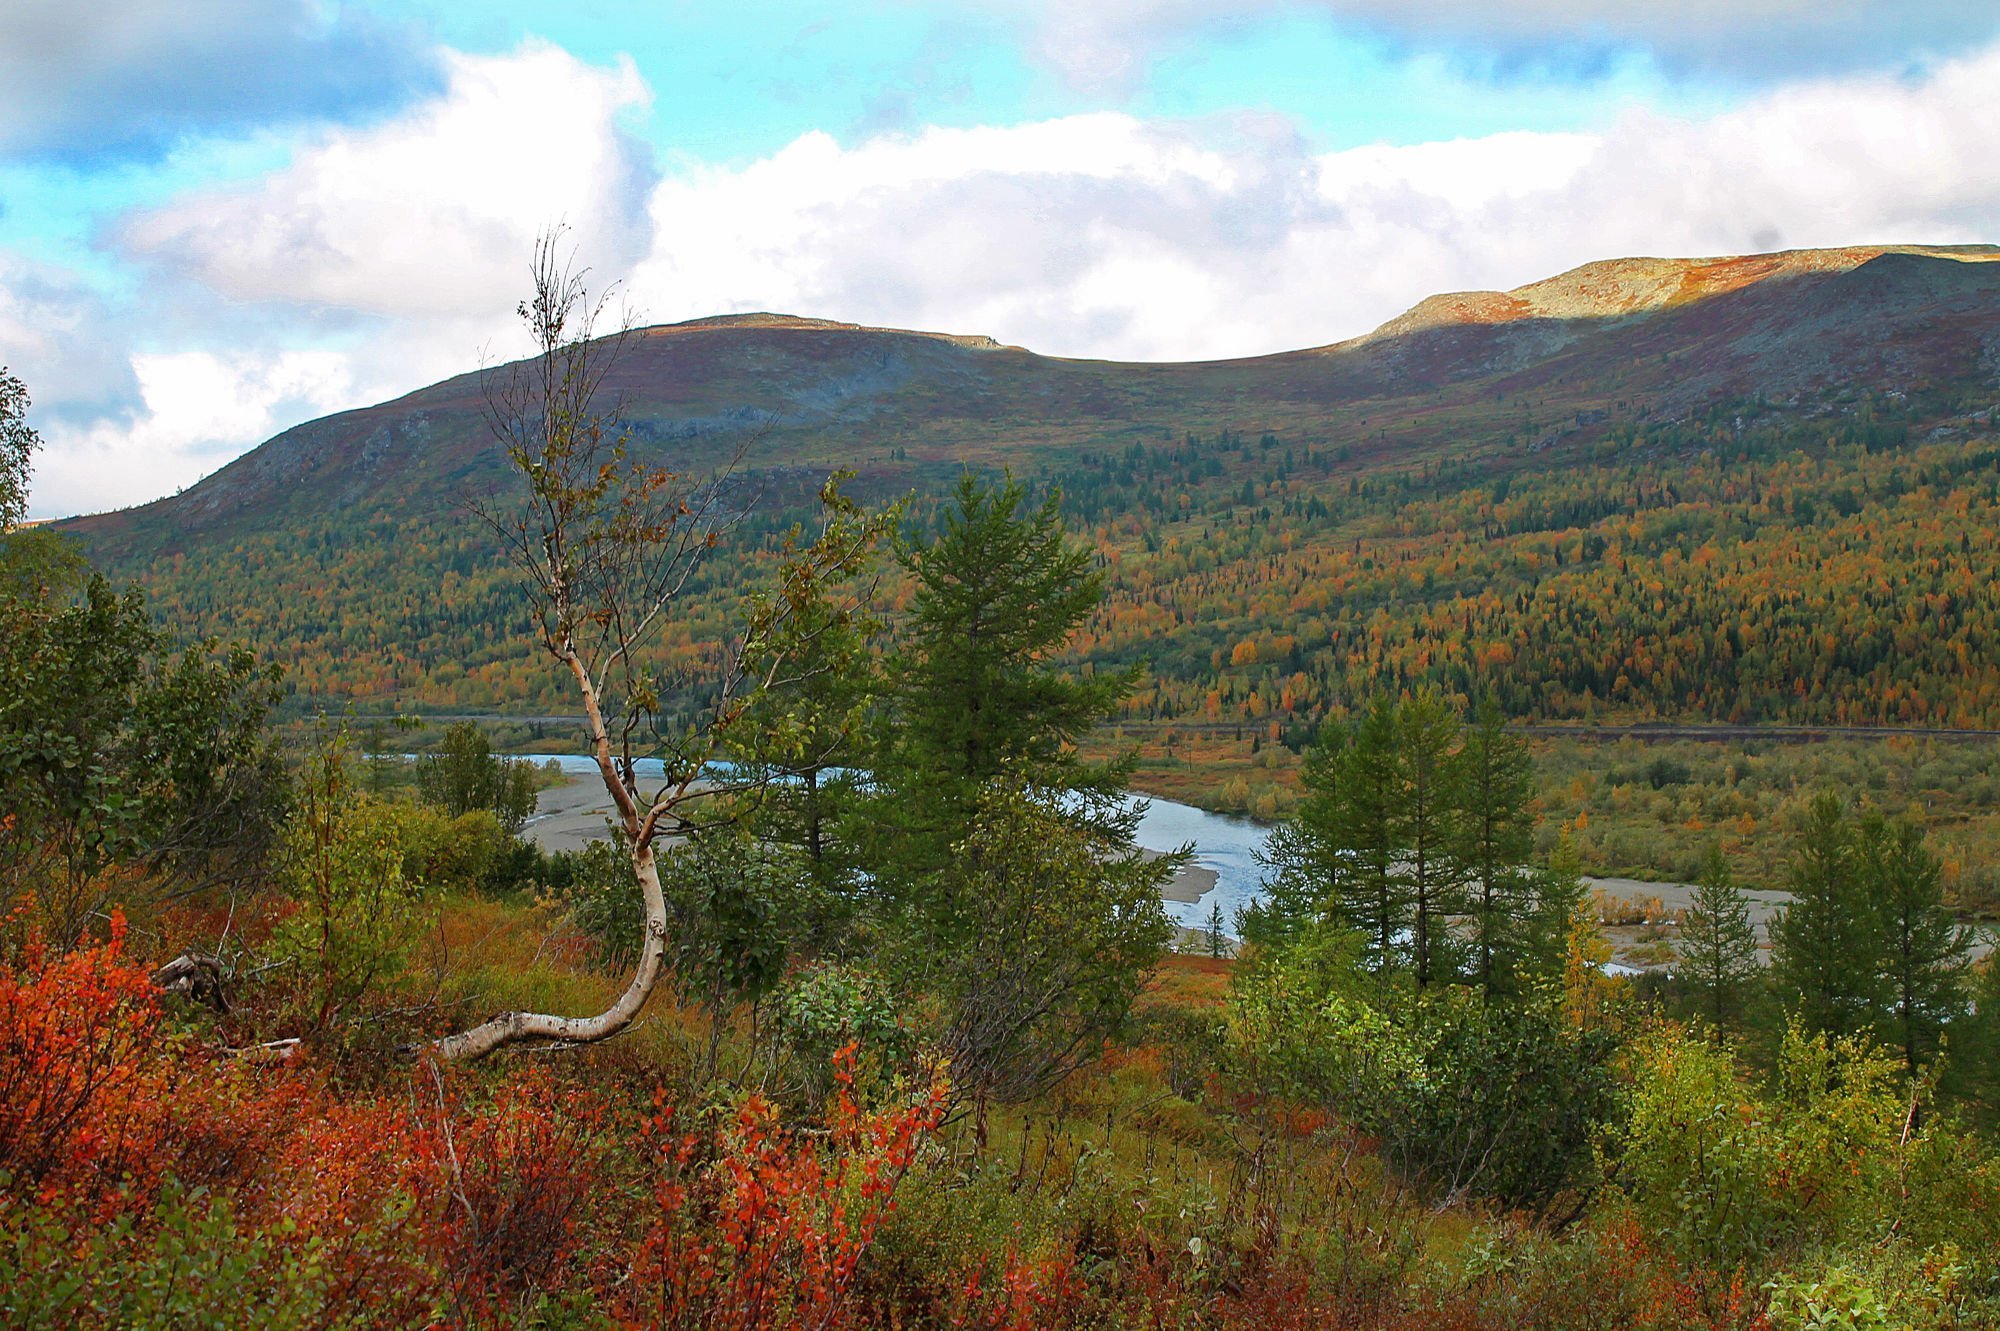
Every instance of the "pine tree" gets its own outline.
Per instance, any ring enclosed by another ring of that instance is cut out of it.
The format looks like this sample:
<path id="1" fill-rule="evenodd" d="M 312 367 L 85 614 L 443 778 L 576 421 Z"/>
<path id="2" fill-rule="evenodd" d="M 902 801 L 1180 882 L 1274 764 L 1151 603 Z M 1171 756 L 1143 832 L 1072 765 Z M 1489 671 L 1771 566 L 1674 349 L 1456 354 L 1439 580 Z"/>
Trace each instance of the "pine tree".
<path id="1" fill-rule="evenodd" d="M 1911 820 L 1891 821 L 1879 814 L 1869 814 L 1858 829 L 1856 847 L 1858 877 L 1881 915 L 1881 968 L 1886 985 L 1893 1042 L 1903 1051 L 1906 1067 L 1913 1077 L 1935 1055 L 1942 1031 L 1966 1013 L 1970 932 L 1955 924 L 1944 902 L 1940 862 L 1923 844 L 1923 830 Z"/>
<path id="2" fill-rule="evenodd" d="M 1713 1037 L 1719 1042 L 1727 1028 L 1740 1021 L 1759 972 L 1755 934 L 1749 918 L 1749 906 L 1717 841 L 1711 843 L 1703 862 L 1698 885 L 1681 927 L 1681 973 L 1696 1006 L 1709 1022 Z"/>

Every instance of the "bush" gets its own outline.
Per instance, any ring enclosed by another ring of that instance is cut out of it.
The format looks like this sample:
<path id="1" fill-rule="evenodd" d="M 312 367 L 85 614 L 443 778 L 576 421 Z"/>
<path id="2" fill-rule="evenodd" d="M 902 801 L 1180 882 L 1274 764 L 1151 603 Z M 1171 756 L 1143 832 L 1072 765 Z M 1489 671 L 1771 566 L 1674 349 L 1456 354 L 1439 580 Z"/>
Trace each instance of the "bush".
<path id="1" fill-rule="evenodd" d="M 282 920 L 269 941 L 274 967 L 289 969 L 299 1013 L 313 1033 L 324 1033 L 375 988 L 397 977 L 423 931 L 418 922 L 425 898 L 423 881 L 410 873 L 412 858 L 422 859 L 424 814 L 412 807 L 366 797 L 353 787 L 344 739 L 321 744 L 299 785 L 299 804 L 285 834 L 285 887 L 298 908 Z"/>
<path id="2" fill-rule="evenodd" d="M 1752 1264 L 1787 1233 L 1790 1216 L 1771 1180 L 1779 1173 L 1778 1144 L 1762 1109 L 1740 1081 L 1730 1053 L 1678 1028 L 1666 1028 L 1643 1041 L 1635 1048 L 1633 1086 L 1619 1179 L 1646 1224 L 1683 1262 L 1729 1272 Z"/>
<path id="3" fill-rule="evenodd" d="M 623 1262 L 633 1275 L 616 1290 L 615 1314 L 631 1323 L 664 1328 L 730 1328 L 735 1331 L 804 1326 L 828 1330 L 863 1326 L 852 1300 L 859 1266 L 895 1205 L 896 1191 L 944 1114 L 947 1085 L 940 1077 L 916 1088 L 900 1103 L 879 1111 L 864 1111 L 852 1096 L 851 1046 L 835 1059 L 836 1104 L 824 1136 L 788 1129 L 773 1106 L 756 1094 L 745 1099 L 720 1131 L 712 1135 L 678 1130 L 671 1110 L 662 1105 L 645 1128 L 653 1172 L 648 1225 Z"/>
<path id="4" fill-rule="evenodd" d="M 0 1171 L 11 1187 L 29 1191 L 63 1185 L 95 1191 L 117 1186 L 128 1171 L 158 1163 L 147 1159 L 148 1134 L 163 1097 L 165 1080 L 151 1057 L 159 1033 L 160 1013 L 147 971 L 124 960 L 124 918 L 114 913 L 107 943 L 62 954 L 33 937 L 12 964 L 0 965 Z"/>
<path id="5" fill-rule="evenodd" d="M 807 1067 L 828 1067 L 834 1054 L 844 1046 L 853 1049 L 868 1062 L 882 1068 L 901 1067 L 915 1050 L 915 1031 L 903 1020 L 896 996 L 879 976 L 830 962 L 802 970 L 786 981 L 776 996 L 777 1019 L 789 1046 Z"/>
<path id="6" fill-rule="evenodd" d="M 1276 955 L 1248 965 L 1231 995 L 1231 1041 L 1237 1084 L 1253 1092 L 1311 1103 L 1383 1140 L 1383 1153 L 1406 1177 L 1436 1195 L 1479 1194 L 1519 1208 L 1545 1212 L 1563 1202 L 1577 1209 L 1596 1186 L 1595 1147 L 1623 1109 L 1610 1065 L 1617 1043 L 1609 1030 L 1570 1023 L 1556 994 L 1536 994 L 1515 1003 L 1486 1002 L 1464 991 L 1435 992 L 1407 1000 L 1399 1013 L 1363 997 L 1354 965 L 1360 944 L 1348 931 L 1319 929 Z"/>
<path id="7" fill-rule="evenodd" d="M 1602 1137 L 1616 1128 L 1625 1108 L 1611 1066 L 1618 1042 L 1607 1029 L 1570 1024 L 1553 997 L 1535 996 L 1514 1004 L 1487 1003 L 1459 993 L 1423 1002 L 1413 1025 L 1421 1056 L 1420 1073 L 1405 1084 L 1377 1087 L 1370 1128 L 1383 1136 L 1385 1153 L 1408 1175 L 1435 1193 L 1487 1195 L 1508 1206 L 1548 1215 L 1563 1207 L 1575 1216 L 1599 1185 L 1595 1151 Z"/>
<path id="8" fill-rule="evenodd" d="M 57 1204 L 0 1222 L 0 1324 L 21 1331 L 71 1331 L 79 1327 L 117 1328 L 121 1331 L 227 1331 L 248 1325 L 275 1330 L 367 1325 L 373 1315 L 362 1308 L 330 1306 L 326 1247 L 283 1222 L 265 1228 L 243 1223 L 228 1199 L 200 1189 L 189 1191 L 170 1180 L 149 1212 L 120 1214 L 106 1225 L 86 1211 Z"/>

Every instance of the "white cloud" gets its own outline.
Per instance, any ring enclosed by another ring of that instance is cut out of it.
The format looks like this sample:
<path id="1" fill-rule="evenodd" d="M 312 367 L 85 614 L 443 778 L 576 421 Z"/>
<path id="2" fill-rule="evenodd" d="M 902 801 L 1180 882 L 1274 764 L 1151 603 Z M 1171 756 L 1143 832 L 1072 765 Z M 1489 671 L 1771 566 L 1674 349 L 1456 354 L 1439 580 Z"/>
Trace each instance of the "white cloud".
<path id="1" fill-rule="evenodd" d="M 634 304 L 653 321 L 758 309 L 993 336 L 1047 353 L 1142 360 L 1249 355 L 1352 337 L 1438 291 L 1516 286 L 1595 258 L 1905 241 L 1960 242 L 2000 237 L 2000 47 L 1911 78 L 1851 77 L 1790 85 L 1707 119 L 1674 119 L 1635 108 L 1599 134 L 1504 134 L 1473 140 L 1317 154 L 1278 116 L 1158 124 L 1109 112 L 1012 127 L 937 129 L 843 143 L 816 131 L 742 168 L 693 167 L 646 190 L 647 164 L 616 123 L 646 92 L 629 69 L 597 70 L 543 46 L 498 60 L 452 57 L 450 94 L 374 130 L 329 137 L 253 188 L 192 196 L 128 222 L 119 238 L 156 267 L 154 327 L 187 330 L 192 360 L 122 353 L 130 338 L 104 308 L 83 301 L 41 351 L 21 351 L 49 320 L 0 308 L 0 353 L 29 379 L 50 445 L 34 498 L 41 514 L 138 501 L 190 482 L 228 454 L 309 416 L 383 399 L 472 366 L 486 342 L 505 353 L 534 231 L 554 214 L 576 221 L 582 254 L 608 276 L 629 269 Z M 100 348 L 56 387 L 62 349 L 94 345 Z M 0 289 L 25 290 L 14 272 L 0 271 Z"/>
<path id="2" fill-rule="evenodd" d="M 645 203 L 655 179 L 649 151 L 619 127 L 620 116 L 646 103 L 649 93 L 629 62 L 597 69 L 546 43 L 529 43 L 506 57 L 443 56 L 446 90 L 380 126 L 325 132 L 299 150 L 290 165 L 248 186 L 192 192 L 120 222 L 108 242 L 146 274 L 133 310 L 117 310 L 53 275 L 0 265 L 0 357 L 11 358 L 37 398 L 33 416 L 46 442 L 30 500 L 40 516 L 138 503 L 192 482 L 230 456 L 305 418 L 386 399 L 471 367 L 486 347 L 510 355 L 519 345 L 513 307 L 525 290 L 531 248 L 540 230 L 566 219 L 583 256 L 614 274 L 639 259 L 651 243 Z"/>
<path id="3" fill-rule="evenodd" d="M 1793 85 L 1709 120 L 1677 120 L 1634 110 L 1601 134 L 1505 134 L 1474 140 L 1315 155 L 1270 119 L 1165 126 L 1105 113 L 1010 129 L 937 130 L 843 146 L 818 133 L 739 171 L 705 171 L 663 184 L 653 199 L 660 248 L 636 271 L 634 285 L 647 312 L 665 319 L 755 308 L 992 335 L 1050 353 L 1144 359 L 1242 355 L 1321 343 L 1362 332 L 1435 291 L 1517 285 L 1597 257 L 1698 254 L 1885 241 L 1973 241 L 2000 235 L 2000 48 L 1917 79 L 1851 78 Z"/>
<path id="4" fill-rule="evenodd" d="M 46 447 L 35 468 L 32 496 L 38 514 L 100 511 L 148 501 L 187 484 L 243 451 L 243 441 L 259 441 L 291 422 L 320 415 L 347 402 L 353 388 L 347 358 L 337 353 L 293 351 L 271 355 L 194 352 L 131 357 L 141 400 L 129 419 L 108 419 L 80 426 L 44 429 Z"/>
<path id="5" fill-rule="evenodd" d="M 234 301 L 280 303 L 308 310 L 410 317 L 481 317 L 512 308 L 536 232 L 566 216 L 602 263 L 630 263 L 645 247 L 643 200 L 652 180 L 649 154 L 617 126 L 620 114 L 647 101 L 647 89 L 628 60 L 609 70 L 594 68 L 547 44 L 530 43 L 509 56 L 445 55 L 446 93 L 370 130 L 339 130 L 299 153 L 293 164 L 250 187 L 196 193 L 127 220 L 115 237 L 121 248 Z"/>

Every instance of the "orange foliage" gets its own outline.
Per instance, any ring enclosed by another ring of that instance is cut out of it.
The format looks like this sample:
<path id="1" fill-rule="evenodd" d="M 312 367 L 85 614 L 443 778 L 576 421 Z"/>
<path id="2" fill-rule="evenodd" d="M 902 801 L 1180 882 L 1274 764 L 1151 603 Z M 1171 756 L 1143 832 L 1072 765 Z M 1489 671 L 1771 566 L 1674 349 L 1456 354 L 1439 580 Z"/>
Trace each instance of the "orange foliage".
<path id="1" fill-rule="evenodd" d="M 114 913 L 107 943 L 56 954 L 39 936 L 30 936 L 16 965 L 0 967 L 0 1171 L 11 1176 L 16 1187 L 106 1193 L 131 1174 L 154 1171 L 160 1163 L 147 1148 L 156 1129 L 166 1080 L 162 1070 L 147 1058 L 157 1033 L 160 1012 L 146 971 L 124 960 L 125 920 Z"/>
<path id="2" fill-rule="evenodd" d="M 753 1094 L 714 1139 L 674 1130 L 672 1109 L 662 1102 L 644 1130 L 656 1162 L 651 1220 L 628 1261 L 633 1278 L 621 1286 L 617 1314 L 634 1326 L 745 1331 L 797 1326 L 818 1331 L 858 1325 L 849 1299 L 857 1267 L 894 1205 L 895 1190 L 944 1114 L 948 1085 L 941 1076 L 911 1102 L 884 1112 L 863 1114 L 853 1098 L 854 1044 L 835 1054 L 835 1108 L 824 1138 L 785 1128 L 772 1104 Z"/>

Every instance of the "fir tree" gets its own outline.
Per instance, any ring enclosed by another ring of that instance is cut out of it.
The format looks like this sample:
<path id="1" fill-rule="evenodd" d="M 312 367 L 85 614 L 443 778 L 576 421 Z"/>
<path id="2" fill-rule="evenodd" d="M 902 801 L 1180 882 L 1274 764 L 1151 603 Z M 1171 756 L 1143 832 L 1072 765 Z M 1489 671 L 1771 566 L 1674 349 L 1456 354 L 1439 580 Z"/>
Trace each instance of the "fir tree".
<path id="1" fill-rule="evenodd" d="M 1546 864 L 1530 873 L 1532 900 L 1520 930 L 1517 965 L 1528 979 L 1545 983 L 1563 979 L 1574 942 L 1585 925 L 1591 934 L 1597 934 L 1597 919 L 1572 839 L 1564 832 Z M 1598 961 L 1609 959 L 1608 949 Z"/>
<path id="2" fill-rule="evenodd" d="M 892 738 L 878 757 L 870 874 L 884 908 L 876 955 L 904 987 L 936 998 L 934 1038 L 952 1064 L 954 1083 L 970 1094 L 1010 1099 L 1034 1093 L 1074 1068 L 1122 1021 L 1143 976 L 1173 936 L 1159 894 L 1186 854 L 1144 859 L 1131 840 L 1139 812 L 1123 797 L 1129 760 L 1088 764 L 1076 754 L 1076 742 L 1110 715 L 1134 682 L 1132 673 L 1070 674 L 1052 659 L 1100 602 L 1104 586 L 1087 547 L 1066 540 L 1055 495 L 1031 510 L 1012 478 L 995 487 L 969 475 L 961 480 L 933 538 L 900 540 L 897 555 L 915 582 L 906 648 L 889 663 Z"/>

